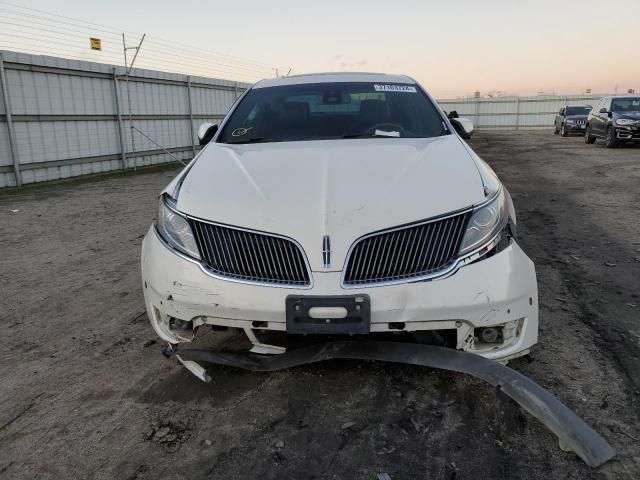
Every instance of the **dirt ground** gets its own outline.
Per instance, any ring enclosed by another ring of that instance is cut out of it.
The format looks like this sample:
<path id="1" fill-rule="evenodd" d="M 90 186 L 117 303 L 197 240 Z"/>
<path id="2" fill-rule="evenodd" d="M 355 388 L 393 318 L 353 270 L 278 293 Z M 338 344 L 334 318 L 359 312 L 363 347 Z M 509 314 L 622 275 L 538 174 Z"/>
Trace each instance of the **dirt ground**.
<path id="1" fill-rule="evenodd" d="M 0 356 L 0 477 L 10 479 L 155 479 L 159 478 L 262 479 L 377 479 L 384 472 L 392 479 L 640 479 L 640 146 L 611 149 L 585 145 L 580 137 L 561 138 L 546 132 L 479 133 L 470 144 L 494 168 L 512 193 L 519 217 L 519 242 L 537 265 L 541 311 L 540 341 L 530 361 L 521 358 L 510 365 L 550 390 L 607 438 L 619 455 L 600 469 L 590 470 L 573 454 L 560 451 L 555 436 L 503 394 L 478 380 L 453 373 L 400 365 L 337 361 L 268 374 L 251 373 L 212 365 L 213 384 L 203 384 L 173 360 L 166 360 L 146 317 L 140 285 L 139 260 L 141 240 L 156 213 L 156 195 L 175 173 L 175 169 L 85 179 L 0 192 L 0 326 L 4 334 Z"/>

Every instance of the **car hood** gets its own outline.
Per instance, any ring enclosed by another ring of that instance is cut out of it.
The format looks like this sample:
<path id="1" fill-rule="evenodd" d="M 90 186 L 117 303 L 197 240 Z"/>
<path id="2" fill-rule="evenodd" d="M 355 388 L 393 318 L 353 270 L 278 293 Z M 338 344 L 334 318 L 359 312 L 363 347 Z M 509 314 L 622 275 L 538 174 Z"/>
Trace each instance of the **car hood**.
<path id="1" fill-rule="evenodd" d="M 349 247 L 360 236 L 375 231 L 436 216 L 478 204 L 486 198 L 478 166 L 461 140 L 455 134 L 441 137 L 420 139 L 379 138 L 289 142 L 236 145 L 210 143 L 199 156 L 182 181 L 177 202 L 178 209 L 192 216 L 220 223 L 288 236 L 299 242 L 303 246 L 313 270 L 324 270 L 322 264 L 323 235 L 330 235 L 332 252 L 331 270 L 341 270 Z"/>
<path id="2" fill-rule="evenodd" d="M 624 112 L 626 113 L 618 112 L 614 112 L 615 118 L 618 119 L 623 119 L 640 120 L 640 112 Z"/>

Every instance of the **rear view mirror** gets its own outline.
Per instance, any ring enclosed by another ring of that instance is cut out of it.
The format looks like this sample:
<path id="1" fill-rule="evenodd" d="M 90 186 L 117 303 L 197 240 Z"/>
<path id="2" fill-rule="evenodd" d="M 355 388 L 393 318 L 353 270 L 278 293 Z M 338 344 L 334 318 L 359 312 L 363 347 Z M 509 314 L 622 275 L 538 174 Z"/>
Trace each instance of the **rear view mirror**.
<path id="1" fill-rule="evenodd" d="M 599 113 L 608 113 L 607 109 L 603 107 L 603 109 L 602 107 L 599 111 Z"/>
<path id="2" fill-rule="evenodd" d="M 474 126 L 472 121 L 466 118 L 460 117 L 452 118 L 450 120 L 457 133 L 464 139 L 470 139 L 474 130 Z"/>
<path id="3" fill-rule="evenodd" d="M 458 112 L 454 110 L 455 111 L 451 111 L 448 115 L 448 117 L 450 120 L 459 118 L 459 116 Z"/>
<path id="4" fill-rule="evenodd" d="M 197 134 L 198 139 L 200 145 L 205 145 L 209 143 L 213 138 L 218 129 L 218 125 L 210 123 L 202 123 L 198 129 Z"/>

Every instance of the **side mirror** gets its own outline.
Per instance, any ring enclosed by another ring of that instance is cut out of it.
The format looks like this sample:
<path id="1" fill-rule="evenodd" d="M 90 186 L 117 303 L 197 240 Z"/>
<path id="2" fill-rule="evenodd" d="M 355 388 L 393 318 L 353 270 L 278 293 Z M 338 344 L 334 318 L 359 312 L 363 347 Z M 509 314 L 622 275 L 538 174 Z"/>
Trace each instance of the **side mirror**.
<path id="1" fill-rule="evenodd" d="M 607 109 L 603 107 L 603 109 L 602 107 L 599 111 L 599 113 L 608 113 Z"/>
<path id="2" fill-rule="evenodd" d="M 459 118 L 459 115 L 456 110 L 452 111 L 448 114 L 448 117 L 450 120 Z"/>
<path id="3" fill-rule="evenodd" d="M 200 145 L 206 145 L 211 141 L 215 134 L 218 130 L 218 125 L 210 123 L 202 123 L 198 129 L 197 134 L 198 139 Z"/>
<path id="4" fill-rule="evenodd" d="M 451 123 L 455 129 L 458 134 L 464 139 L 470 139 L 474 130 L 474 126 L 472 121 L 466 118 L 460 117 L 450 119 Z"/>

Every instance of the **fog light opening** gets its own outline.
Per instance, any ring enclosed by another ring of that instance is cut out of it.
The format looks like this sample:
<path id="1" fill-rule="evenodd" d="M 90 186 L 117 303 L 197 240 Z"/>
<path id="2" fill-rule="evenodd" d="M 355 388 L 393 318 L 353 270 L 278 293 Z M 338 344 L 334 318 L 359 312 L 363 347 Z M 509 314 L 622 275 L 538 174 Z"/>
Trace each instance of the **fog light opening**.
<path id="1" fill-rule="evenodd" d="M 193 329 L 193 325 L 192 321 L 183 320 L 171 317 L 169 319 L 169 329 L 172 331 L 180 331 L 182 332 L 187 331 L 191 332 Z"/>
<path id="2" fill-rule="evenodd" d="M 482 328 L 475 328 L 475 335 L 480 343 L 493 344 L 502 343 L 503 338 L 502 331 L 502 327 L 486 327 Z"/>

